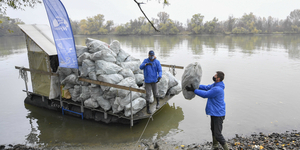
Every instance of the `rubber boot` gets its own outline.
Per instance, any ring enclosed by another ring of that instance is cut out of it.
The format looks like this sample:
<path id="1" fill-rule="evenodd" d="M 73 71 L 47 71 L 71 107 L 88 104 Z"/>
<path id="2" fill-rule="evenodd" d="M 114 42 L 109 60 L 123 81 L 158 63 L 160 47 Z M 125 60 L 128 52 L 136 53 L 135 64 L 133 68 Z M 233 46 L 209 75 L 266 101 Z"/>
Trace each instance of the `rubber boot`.
<path id="1" fill-rule="evenodd" d="M 156 97 L 157 102 L 156 109 L 159 109 L 159 99 L 160 98 Z"/>
<path id="2" fill-rule="evenodd" d="M 225 145 L 222 145 L 223 149 L 224 150 L 229 150 L 228 147 L 227 143 L 223 144 Z"/>
<path id="3" fill-rule="evenodd" d="M 147 113 L 150 114 L 151 114 L 151 112 L 149 108 L 149 103 L 150 102 L 146 101 Z"/>
<path id="4" fill-rule="evenodd" d="M 213 141 L 211 150 L 212 149 L 213 150 L 217 150 L 218 148 L 218 142 L 214 136 L 213 137 Z"/>

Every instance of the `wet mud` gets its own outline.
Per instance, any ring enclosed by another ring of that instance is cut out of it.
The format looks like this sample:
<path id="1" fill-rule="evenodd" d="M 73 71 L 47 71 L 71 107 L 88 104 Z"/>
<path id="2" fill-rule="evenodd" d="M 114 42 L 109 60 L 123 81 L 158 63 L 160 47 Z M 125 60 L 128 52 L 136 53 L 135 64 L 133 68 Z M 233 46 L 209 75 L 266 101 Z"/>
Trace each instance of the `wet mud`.
<path id="1" fill-rule="evenodd" d="M 0 150 L 51 150 L 70 149 L 74 150 L 81 149 L 90 149 L 117 150 L 115 149 L 122 150 L 178 150 L 182 149 L 183 150 L 210 150 L 212 146 L 212 142 L 200 143 L 184 144 L 174 143 L 169 143 L 163 140 L 157 140 L 153 142 L 145 142 L 145 141 L 137 143 L 128 143 L 118 144 L 91 146 L 75 145 L 48 147 L 31 147 L 24 145 L 20 144 L 14 145 L 8 144 L 10 145 L 0 145 Z M 234 138 L 228 139 L 227 142 L 229 149 L 234 150 L 257 150 L 261 149 L 272 150 L 296 150 L 300 149 L 300 132 L 293 130 L 292 132 L 288 131 L 284 133 L 273 133 L 269 134 L 259 133 L 254 133 L 249 136 L 241 136 L 236 134 Z M 219 146 L 219 150 L 223 150 L 220 144 Z"/>

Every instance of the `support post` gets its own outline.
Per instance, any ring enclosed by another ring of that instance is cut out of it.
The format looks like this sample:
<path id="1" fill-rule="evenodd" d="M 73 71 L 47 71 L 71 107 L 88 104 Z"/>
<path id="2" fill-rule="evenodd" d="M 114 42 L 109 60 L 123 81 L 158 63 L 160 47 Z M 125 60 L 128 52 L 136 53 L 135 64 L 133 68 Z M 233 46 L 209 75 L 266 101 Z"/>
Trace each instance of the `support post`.
<path id="1" fill-rule="evenodd" d="M 132 92 L 130 87 L 129 86 L 130 93 L 130 97 L 131 111 L 131 128 L 133 125 L 133 113 L 132 100 Z"/>
<path id="2" fill-rule="evenodd" d="M 107 119 L 107 112 L 105 110 L 104 115 L 104 119 Z"/>
<path id="3" fill-rule="evenodd" d="M 59 93 L 60 97 L 60 108 L 64 107 L 63 106 L 62 97 L 62 91 L 61 82 L 59 82 L 60 94 Z M 60 76 L 58 74 L 58 80 Z"/>

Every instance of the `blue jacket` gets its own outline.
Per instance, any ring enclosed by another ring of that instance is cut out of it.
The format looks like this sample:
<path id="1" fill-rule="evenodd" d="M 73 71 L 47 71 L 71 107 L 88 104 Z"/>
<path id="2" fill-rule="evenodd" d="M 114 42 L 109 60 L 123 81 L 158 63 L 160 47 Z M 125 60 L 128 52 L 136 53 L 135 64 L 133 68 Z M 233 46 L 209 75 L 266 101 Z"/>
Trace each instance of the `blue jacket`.
<path id="1" fill-rule="evenodd" d="M 143 62 L 140 66 L 140 69 L 143 70 L 144 75 L 144 79 L 145 83 L 156 83 L 159 76 L 161 79 L 162 75 L 162 70 L 160 62 L 156 59 L 155 58 L 152 62 L 148 57 L 146 60 L 145 58 Z M 152 65 L 149 65 L 145 66 L 146 63 L 152 63 Z"/>
<path id="2" fill-rule="evenodd" d="M 215 83 L 214 83 L 210 85 L 201 85 L 200 84 L 199 89 L 195 89 L 194 92 L 197 95 L 204 98 L 208 98 L 206 106 L 206 114 L 212 116 L 216 116 L 218 117 L 225 116 L 226 111 L 225 110 L 224 91 L 225 86 L 223 82 L 223 81 Z"/>

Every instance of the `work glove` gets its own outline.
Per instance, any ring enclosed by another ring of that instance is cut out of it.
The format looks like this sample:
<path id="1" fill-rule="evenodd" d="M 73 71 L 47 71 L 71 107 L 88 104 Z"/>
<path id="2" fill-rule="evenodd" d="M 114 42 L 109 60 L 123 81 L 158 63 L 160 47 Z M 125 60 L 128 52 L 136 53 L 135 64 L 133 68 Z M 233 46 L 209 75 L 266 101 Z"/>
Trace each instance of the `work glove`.
<path id="1" fill-rule="evenodd" d="M 186 88 L 184 88 L 188 91 L 192 91 L 193 93 L 195 89 L 192 84 L 190 86 L 186 86 Z"/>
<path id="2" fill-rule="evenodd" d="M 152 66 L 152 63 L 146 63 L 145 66 L 150 65 Z"/>
<path id="3" fill-rule="evenodd" d="M 160 81 L 161 77 L 158 77 L 157 80 L 156 84 L 157 83 Z"/>

